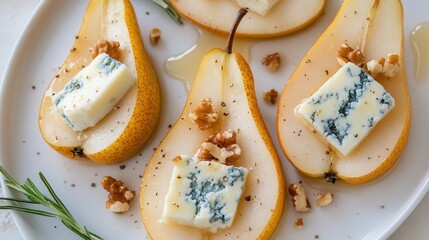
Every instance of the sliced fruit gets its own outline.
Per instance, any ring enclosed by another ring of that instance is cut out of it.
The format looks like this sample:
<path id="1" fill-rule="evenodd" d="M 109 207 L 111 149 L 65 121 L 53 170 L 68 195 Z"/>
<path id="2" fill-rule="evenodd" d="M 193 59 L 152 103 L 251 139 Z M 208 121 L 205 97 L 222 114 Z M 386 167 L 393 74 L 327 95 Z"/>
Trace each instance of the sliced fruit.
<path id="1" fill-rule="evenodd" d="M 107 164 L 119 162 L 128 159 L 139 151 L 150 137 L 158 121 L 160 109 L 160 92 L 158 80 L 149 58 L 145 51 L 136 17 L 132 5 L 128 0 L 112 1 L 92 0 L 87 7 L 81 27 L 69 54 L 67 58 L 51 82 L 43 98 L 39 114 L 39 127 L 45 141 L 54 149 L 66 157 L 77 159 L 85 157 L 101 164 Z M 89 49 L 99 40 L 117 41 L 120 45 L 120 55 L 118 60 L 126 65 L 137 78 L 137 82 L 118 103 L 111 112 L 93 127 L 77 133 L 64 123 L 52 103 L 52 96 L 61 90 L 68 81 L 93 60 Z"/>
<path id="2" fill-rule="evenodd" d="M 246 16 L 246 21 L 241 24 L 237 31 L 237 35 L 243 37 L 257 37 L 259 38 L 280 36 L 297 31 L 307 26 L 317 19 L 323 12 L 327 0 L 309 0 L 305 1 L 297 0 L 280 0 L 263 16 L 251 11 Z M 235 0 L 198 1 L 176 0 L 171 1 L 171 2 L 176 11 L 187 20 L 210 31 L 219 33 L 228 34 L 230 28 L 230 24 L 229 20 L 234 18 L 237 12 L 240 7 Z"/>
<path id="3" fill-rule="evenodd" d="M 254 87 L 253 75 L 247 63 L 241 55 L 217 49 L 213 49 L 206 54 L 201 63 L 195 80 L 190 91 L 186 104 L 180 117 L 162 141 L 151 158 L 145 171 L 140 191 L 140 197 L 141 215 L 147 231 L 152 239 L 170 239 L 173 235 L 175 239 L 222 239 L 226 237 L 233 239 L 268 239 L 274 232 L 279 223 L 284 207 L 285 184 L 281 164 L 275 149 L 258 108 Z M 246 186 L 231 227 L 214 233 L 209 233 L 199 229 L 172 223 L 165 223 L 161 222 L 164 205 L 164 200 L 167 193 L 174 166 L 172 161 L 176 156 L 183 155 L 193 156 L 201 145 L 202 141 L 214 134 L 230 129 L 237 133 L 237 143 L 241 149 L 241 157 L 232 164 L 249 169 Z M 211 99 L 219 116 L 217 121 L 211 126 L 201 125 L 204 130 L 192 122 L 189 116 L 200 103 L 202 99 Z"/>
<path id="4" fill-rule="evenodd" d="M 277 120 L 277 131 L 279 140 L 284 153 L 290 162 L 301 172 L 311 177 L 326 177 L 333 181 L 338 178 L 350 183 L 362 183 L 375 179 L 391 168 L 397 160 L 407 141 L 410 126 L 411 112 L 410 99 L 405 72 L 403 41 L 403 12 L 400 0 L 379 0 L 371 1 L 345 0 L 334 20 L 305 56 L 287 83 L 279 100 Z M 351 154 L 345 157 L 338 154 L 327 144 L 295 114 L 295 108 L 305 99 L 309 97 L 321 87 L 340 67 L 337 61 L 337 50 L 345 43 L 353 47 L 358 46 L 363 53 L 367 61 L 384 57 L 391 53 L 399 54 L 399 69 L 395 76 L 388 80 L 378 80 L 383 86 L 395 99 L 396 105 L 376 127 Z"/>

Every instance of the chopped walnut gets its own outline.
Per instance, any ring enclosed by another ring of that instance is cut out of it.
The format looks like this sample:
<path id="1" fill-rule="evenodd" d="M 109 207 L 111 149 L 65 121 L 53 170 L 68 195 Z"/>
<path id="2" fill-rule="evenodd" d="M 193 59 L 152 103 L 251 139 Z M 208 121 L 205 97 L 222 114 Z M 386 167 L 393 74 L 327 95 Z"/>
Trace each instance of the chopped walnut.
<path id="1" fill-rule="evenodd" d="M 135 191 L 131 191 L 125 186 L 123 182 L 117 180 L 109 176 L 104 176 L 101 181 L 101 184 L 105 190 L 109 192 L 108 199 L 106 202 L 106 208 L 113 212 L 118 213 L 125 212 L 129 210 L 129 204 L 132 199 L 134 199 Z"/>
<path id="2" fill-rule="evenodd" d="M 337 59 L 338 63 L 343 67 L 346 63 L 351 62 L 355 64 L 360 67 L 363 67 L 365 64 L 365 57 L 364 57 L 362 52 L 358 49 L 354 49 L 352 48 L 346 44 L 342 44 L 342 45 L 338 51 L 337 55 Z"/>
<path id="3" fill-rule="evenodd" d="M 276 102 L 278 96 L 278 92 L 274 89 L 269 90 L 271 91 L 267 91 L 263 92 L 263 99 L 268 102 L 269 102 L 274 105 Z"/>
<path id="4" fill-rule="evenodd" d="M 294 222 L 294 225 L 295 229 L 299 230 L 300 229 L 304 226 L 303 218 L 297 217 Z"/>
<path id="5" fill-rule="evenodd" d="M 191 121 L 195 124 L 202 130 L 212 128 L 217 121 L 218 119 L 218 114 L 219 113 L 215 112 L 215 108 L 214 104 L 211 99 L 204 99 L 202 100 L 201 101 L 200 106 L 194 108 L 192 112 L 189 113 L 189 117 Z"/>
<path id="6" fill-rule="evenodd" d="M 367 63 L 366 66 L 368 72 L 374 79 L 381 80 L 389 79 L 395 76 L 395 75 L 399 69 L 399 55 L 394 53 L 388 54 L 388 55 L 386 60 L 383 56 L 377 60 L 372 60 Z"/>
<path id="7" fill-rule="evenodd" d="M 321 207 L 328 206 L 326 205 L 332 204 L 331 203 L 333 199 L 333 194 L 331 193 L 318 193 L 316 197 L 316 202 L 317 206 Z"/>
<path id="8" fill-rule="evenodd" d="M 267 67 L 268 70 L 272 72 L 277 71 L 280 66 L 281 62 L 280 54 L 276 52 L 277 53 L 270 54 L 264 57 L 261 61 L 262 64 Z"/>
<path id="9" fill-rule="evenodd" d="M 288 190 L 289 193 L 292 197 L 292 202 L 294 207 L 296 211 L 301 212 L 306 212 L 311 210 L 311 205 L 306 195 L 304 187 L 300 184 L 290 184 Z"/>
<path id="10" fill-rule="evenodd" d="M 150 34 L 149 38 L 152 45 L 156 45 L 159 41 L 161 37 L 161 33 L 162 33 L 160 29 L 156 28 L 153 28 L 150 33 Z"/>
<path id="11" fill-rule="evenodd" d="M 198 154 L 198 159 L 205 161 L 216 160 L 223 164 L 228 164 L 236 160 L 240 157 L 241 153 L 241 149 L 236 143 L 236 132 L 232 130 L 228 130 L 221 133 L 219 133 L 209 136 L 202 144 Z"/>
<path id="12" fill-rule="evenodd" d="M 98 40 L 90 50 L 91 53 L 93 58 L 97 57 L 99 54 L 104 53 L 108 54 L 111 57 L 117 60 L 119 59 L 120 55 L 119 46 L 120 48 L 120 43 L 117 41 L 102 40 Z"/>

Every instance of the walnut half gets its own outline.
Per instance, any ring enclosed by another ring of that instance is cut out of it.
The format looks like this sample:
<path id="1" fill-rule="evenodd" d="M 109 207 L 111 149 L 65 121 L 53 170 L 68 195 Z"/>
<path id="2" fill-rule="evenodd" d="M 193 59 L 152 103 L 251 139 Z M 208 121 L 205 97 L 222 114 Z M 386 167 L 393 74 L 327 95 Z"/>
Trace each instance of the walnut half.
<path id="1" fill-rule="evenodd" d="M 354 49 L 350 47 L 350 46 L 346 44 L 342 44 L 340 48 L 337 53 L 337 60 L 340 65 L 343 66 L 349 62 L 351 62 L 355 64 L 360 67 L 363 67 L 365 64 L 365 58 L 362 52 L 358 49 Z"/>
<path id="2" fill-rule="evenodd" d="M 399 55 L 395 53 L 391 53 L 390 55 L 389 53 L 386 60 L 383 56 L 377 60 L 372 60 L 367 63 L 366 66 L 368 72 L 374 79 L 381 80 L 389 79 L 395 76 L 395 75 L 399 69 Z"/>
<path id="3" fill-rule="evenodd" d="M 131 191 L 125 186 L 123 182 L 119 181 L 114 178 L 110 176 L 106 176 L 101 179 L 101 184 L 105 190 L 109 192 L 108 199 L 106 202 L 106 208 L 113 212 L 118 213 L 125 212 L 129 210 L 129 202 L 133 199 L 135 195 L 135 191 Z"/>
<path id="4" fill-rule="evenodd" d="M 273 105 L 276 103 L 278 95 L 278 93 L 273 87 L 272 89 L 268 91 L 264 91 L 263 93 L 263 97 L 264 101 L 269 102 Z"/>
<path id="5" fill-rule="evenodd" d="M 228 164 L 236 160 L 240 157 L 241 153 L 241 149 L 236 143 L 236 132 L 232 130 L 228 130 L 221 133 L 219 133 L 209 136 L 202 144 L 198 154 L 198 159 L 203 161 L 207 161 L 216 160 L 223 164 Z"/>
<path id="6" fill-rule="evenodd" d="M 261 62 L 270 72 L 274 72 L 277 71 L 281 64 L 281 58 L 279 53 L 277 52 L 275 53 L 269 54 L 262 59 Z"/>
<path id="7" fill-rule="evenodd" d="M 91 54 L 93 58 L 97 57 L 99 54 L 104 53 L 108 54 L 111 57 L 117 60 L 119 59 L 120 55 L 119 46 L 120 48 L 120 43 L 117 41 L 102 40 L 98 40 L 90 50 Z"/>
<path id="8" fill-rule="evenodd" d="M 289 193 L 292 197 L 292 202 L 294 207 L 296 211 L 301 212 L 307 212 L 311 210 L 311 205 L 306 195 L 304 187 L 300 184 L 290 184 L 288 190 Z"/>
<path id="9" fill-rule="evenodd" d="M 189 113 L 189 117 L 191 121 L 195 124 L 202 130 L 208 129 L 213 127 L 217 121 L 218 119 L 218 114 L 215 110 L 215 106 L 212 100 L 210 99 L 202 99 L 200 104 L 199 106 L 194 108 L 192 112 Z"/>

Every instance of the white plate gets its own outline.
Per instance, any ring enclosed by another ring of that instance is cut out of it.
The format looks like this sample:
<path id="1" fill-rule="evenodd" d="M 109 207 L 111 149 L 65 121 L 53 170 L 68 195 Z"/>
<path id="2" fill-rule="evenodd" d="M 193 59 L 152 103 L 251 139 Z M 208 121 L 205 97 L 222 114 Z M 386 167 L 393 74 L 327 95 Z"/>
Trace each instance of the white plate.
<path id="1" fill-rule="evenodd" d="M 55 73 L 56 68 L 62 64 L 78 32 L 86 5 L 84 1 L 51 1 L 42 2 L 32 17 L 20 39 L 4 75 L 1 92 L 1 120 L 0 155 L 2 165 L 21 182 L 28 177 L 34 180 L 38 186 L 43 187 L 38 178 L 38 171 L 43 172 L 57 193 L 78 220 L 92 231 L 107 239 L 145 239 L 145 231 L 139 213 L 138 199 L 133 201 L 129 212 L 119 215 L 107 211 L 104 206 L 107 194 L 98 183 L 103 176 L 110 175 L 122 180 L 132 189 L 138 191 L 145 166 L 154 148 L 168 130 L 168 125 L 174 123 L 179 114 L 186 99 L 186 91 L 181 82 L 174 80 L 163 72 L 163 64 L 167 58 L 189 49 L 197 41 L 198 33 L 191 24 L 179 26 L 172 22 L 161 9 L 155 6 L 149 1 L 133 1 L 146 46 L 159 75 L 163 92 L 162 116 L 155 136 L 137 156 L 124 163 L 110 166 L 101 166 L 86 162 L 71 161 L 62 157 L 46 145 L 38 130 L 38 113 L 40 101 L 47 86 Z M 405 49 L 408 79 L 413 106 L 413 118 L 409 142 L 396 167 L 380 179 L 366 185 L 352 186 L 340 183 L 334 185 L 306 178 L 296 172 L 279 151 L 288 183 L 303 180 L 313 199 L 316 192 L 328 190 L 336 195 L 333 204 L 325 208 L 314 207 L 310 213 L 298 214 L 293 210 L 289 200 L 275 239 L 315 239 L 316 235 L 321 239 L 368 239 L 385 238 L 391 234 L 410 213 L 428 190 L 429 166 L 427 159 L 429 155 L 429 131 L 426 125 L 429 115 L 426 103 L 429 99 L 429 81 L 415 81 L 412 72 L 412 55 L 408 40 L 409 34 L 416 25 L 429 19 L 425 18 L 429 4 L 426 0 L 404 1 L 405 19 Z M 250 64 L 254 73 L 257 94 L 262 113 L 277 146 L 275 130 L 275 107 L 262 101 L 262 91 L 275 87 L 279 92 L 302 57 L 333 18 L 342 1 L 329 0 L 325 14 L 314 24 L 305 30 L 287 37 L 270 40 L 262 40 L 251 47 Z M 16 220 L 24 239 L 73 239 L 78 238 L 62 225 L 58 220 L 23 214 L 14 214 Z M 260 65 L 260 59 L 267 54 L 278 51 L 283 57 L 283 65 L 277 73 L 269 73 Z M 153 48 L 148 42 L 148 33 L 155 26 L 163 31 L 162 42 Z M 296 216 L 304 217 L 305 227 L 300 230 L 294 229 L 293 222 Z M 126 165 L 125 169 L 120 169 L 120 165 Z M 96 187 L 91 187 L 91 183 L 97 183 Z M 5 189 L 8 195 L 14 194 Z"/>

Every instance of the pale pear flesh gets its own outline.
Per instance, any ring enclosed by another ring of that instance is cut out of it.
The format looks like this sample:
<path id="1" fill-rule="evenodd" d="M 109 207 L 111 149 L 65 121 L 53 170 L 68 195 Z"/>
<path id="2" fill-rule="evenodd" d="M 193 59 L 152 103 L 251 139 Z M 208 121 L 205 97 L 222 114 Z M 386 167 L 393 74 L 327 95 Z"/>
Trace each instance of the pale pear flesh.
<path id="1" fill-rule="evenodd" d="M 209 52 L 203 59 L 182 114 L 157 148 L 145 171 L 141 187 L 140 197 L 141 214 L 146 230 L 153 239 L 167 239 L 172 236 L 176 239 L 221 239 L 225 237 L 245 239 L 267 238 L 272 235 L 278 224 L 284 205 L 284 180 L 279 159 L 265 127 L 258 109 L 253 84 L 253 77 L 247 64 L 240 54 L 228 54 L 221 50 L 216 49 Z M 248 168 L 249 172 L 245 189 L 234 220 L 231 227 L 213 234 L 208 233 L 198 229 L 177 224 L 166 224 L 162 222 L 162 215 L 164 199 L 169 187 L 169 183 L 174 166 L 171 160 L 178 155 L 184 155 L 193 156 L 204 140 L 211 135 L 229 129 L 235 130 L 237 134 L 237 143 L 241 148 L 242 155 L 233 165 Z M 216 108 L 219 112 L 219 120 L 213 128 L 205 130 L 201 130 L 191 122 L 188 116 L 194 107 L 198 106 L 201 100 L 209 98 L 216 104 Z M 250 196 L 251 200 L 245 201 L 245 196 Z"/>
<path id="2" fill-rule="evenodd" d="M 325 173 L 332 172 L 345 181 L 351 183 L 361 183 L 375 179 L 392 167 L 398 158 L 407 140 L 410 124 L 411 113 L 410 100 L 405 72 L 403 44 L 403 14 L 401 2 L 397 0 L 363 1 L 354 0 L 346 0 L 331 24 L 309 51 L 298 66 L 287 83 L 281 95 L 278 106 L 277 125 L 277 132 L 283 151 L 291 163 L 304 174 L 315 177 L 323 177 Z M 396 102 L 395 108 L 390 112 L 350 155 L 343 157 L 336 153 L 295 114 L 295 108 L 306 98 L 310 96 L 331 76 L 340 68 L 337 59 L 338 48 L 345 43 L 354 48 L 361 46 L 365 34 L 366 24 L 371 21 L 363 49 L 363 53 L 367 61 L 384 57 L 391 53 L 396 53 L 400 55 L 400 69 L 392 79 L 379 81 L 387 91 L 392 95 Z M 369 15 L 373 7 L 374 16 Z"/>
<path id="3" fill-rule="evenodd" d="M 61 90 L 67 82 L 93 59 L 89 50 L 99 40 L 119 41 L 120 47 L 120 56 L 118 60 L 127 66 L 140 83 L 143 77 L 147 85 L 157 87 L 156 77 L 142 46 L 135 46 L 143 44 L 135 41 L 136 33 L 130 28 L 129 24 L 132 7 L 128 1 L 107 1 L 94 0 L 89 3 L 78 35 L 76 35 L 74 45 L 62 67 L 58 71 L 47 90 L 41 104 L 39 122 L 39 128 L 46 142 L 52 147 L 67 157 L 79 159 L 71 150 L 78 148 L 83 149 L 84 155 L 99 163 L 110 163 L 122 161 L 129 157 L 126 153 L 121 156 L 121 152 L 136 152 L 132 146 L 124 146 L 124 151 L 113 145 L 119 140 L 129 126 L 132 119 L 145 113 L 136 113 L 135 109 L 137 104 L 145 104 L 153 101 L 153 109 L 160 109 L 155 105 L 159 104 L 159 90 L 154 92 L 150 100 L 145 100 L 141 103 L 137 101 L 139 93 L 139 83 L 132 86 L 111 112 L 93 127 L 81 132 L 75 132 L 65 124 L 52 104 L 52 95 Z M 144 58 L 145 63 L 137 67 L 136 63 L 136 55 Z M 104 153 L 105 150 L 113 146 L 119 155 Z M 156 113 L 149 113 L 156 122 L 158 118 Z M 146 72 L 146 76 L 142 77 L 141 71 Z M 142 135 L 151 133 L 141 133 Z"/>
<path id="4" fill-rule="evenodd" d="M 241 23 L 237 31 L 236 36 L 251 37 L 274 37 L 283 35 L 294 32 L 307 26 L 317 19 L 323 12 L 326 2 L 325 0 L 308 0 L 304 1 L 298 0 L 280 0 L 274 5 L 266 15 L 261 16 L 256 13 L 249 11 L 245 18 L 247 19 Z M 240 7 L 234 0 L 204 0 L 198 1 L 178 0 L 170 1 L 175 8 L 185 19 L 211 31 L 226 34 L 230 32 L 230 24 L 229 19 L 234 19 Z"/>

